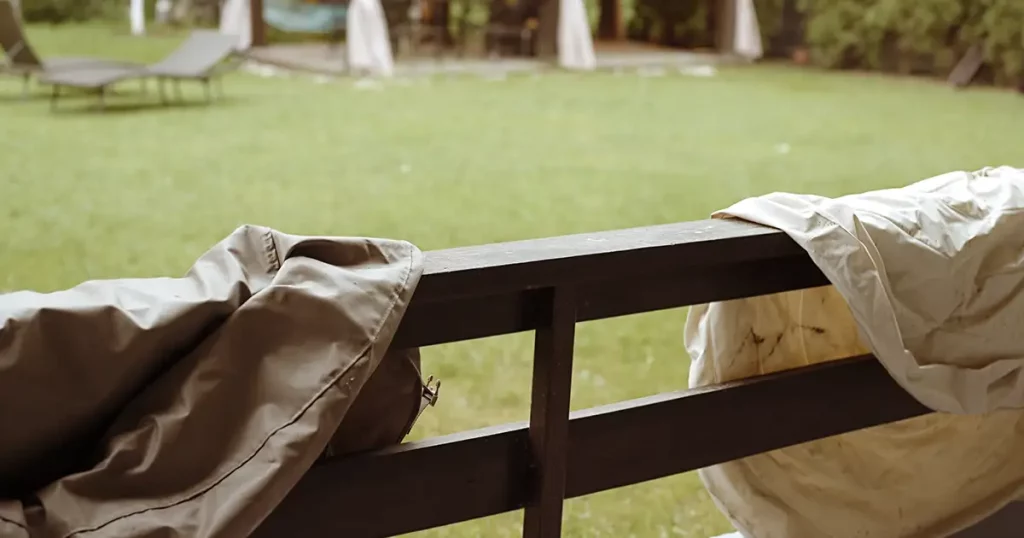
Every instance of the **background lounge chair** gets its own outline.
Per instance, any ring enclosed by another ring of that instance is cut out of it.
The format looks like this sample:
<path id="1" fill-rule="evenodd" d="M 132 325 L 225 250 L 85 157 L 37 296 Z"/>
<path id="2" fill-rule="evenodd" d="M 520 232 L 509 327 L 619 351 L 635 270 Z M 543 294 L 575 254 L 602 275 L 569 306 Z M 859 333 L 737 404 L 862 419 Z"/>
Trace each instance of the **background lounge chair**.
<path id="1" fill-rule="evenodd" d="M 27 39 L 19 18 L 12 3 L 8 0 L 0 0 L 0 46 L 7 56 L 7 63 L 0 63 L 0 74 L 6 73 L 22 77 L 24 82 L 22 94 L 27 95 L 30 79 L 33 74 L 43 75 L 70 70 L 94 68 L 119 67 L 126 68 L 142 68 L 140 64 L 106 59 L 82 57 L 40 58 L 32 48 Z"/>
<path id="2" fill-rule="evenodd" d="M 163 81 L 169 79 L 175 82 L 176 94 L 180 97 L 180 80 L 194 80 L 203 83 L 208 101 L 211 96 L 210 83 L 214 80 L 222 83 L 221 76 L 238 68 L 242 62 L 242 58 L 237 49 L 238 37 L 211 30 L 197 30 L 176 50 L 159 62 L 146 67 L 147 73 L 160 81 L 160 96 L 164 100 Z M 223 96 L 223 88 L 221 84 L 221 93 Z"/>
<path id="3" fill-rule="evenodd" d="M 154 77 L 159 80 L 161 101 L 166 102 L 163 84 L 165 80 L 173 80 L 180 99 L 180 80 L 194 80 L 204 83 L 207 99 L 211 99 L 210 80 L 219 80 L 221 76 L 238 67 L 241 63 L 236 51 L 237 37 L 210 30 L 196 30 L 191 33 L 187 40 L 163 60 L 147 66 L 123 66 L 111 65 L 87 67 L 49 72 L 39 79 L 41 83 L 52 85 L 51 107 L 56 108 L 62 87 L 71 87 L 95 91 L 99 96 L 102 108 L 107 89 L 113 85 L 124 80 Z"/>

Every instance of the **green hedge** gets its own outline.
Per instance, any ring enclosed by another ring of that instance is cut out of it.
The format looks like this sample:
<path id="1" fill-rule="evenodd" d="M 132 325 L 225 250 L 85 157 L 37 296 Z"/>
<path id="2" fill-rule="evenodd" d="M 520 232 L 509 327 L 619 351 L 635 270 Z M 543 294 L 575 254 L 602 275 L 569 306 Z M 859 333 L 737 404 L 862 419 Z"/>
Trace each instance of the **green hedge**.
<path id="1" fill-rule="evenodd" d="M 799 0 L 799 7 L 806 19 L 806 42 L 815 63 L 830 67 L 851 67 L 942 74 L 948 71 L 959 57 L 973 44 L 982 46 L 996 83 L 1019 82 L 1024 71 L 1024 0 Z"/>
<path id="2" fill-rule="evenodd" d="M 669 46 L 688 47 L 698 47 L 711 46 L 714 42 L 714 37 L 709 27 L 711 0 L 688 1 L 680 0 L 637 0 L 633 8 L 633 16 L 627 19 L 627 31 L 630 38 Z"/>
<path id="3" fill-rule="evenodd" d="M 127 27 L 129 14 L 130 4 L 129 0 L 21 0 L 23 17 L 26 21 L 34 23 L 56 24 L 80 22 L 90 20 L 98 20 L 122 23 Z M 155 16 L 157 0 L 144 0 L 144 9 L 148 20 L 152 21 Z"/>
<path id="4" fill-rule="evenodd" d="M 41 23 L 61 23 L 87 20 L 102 15 L 111 3 L 107 0 L 21 0 L 22 18 L 28 22 Z"/>
<path id="5" fill-rule="evenodd" d="M 1018 83 L 1024 79 L 1024 0 L 755 0 L 764 41 L 774 53 L 785 54 L 790 52 L 770 45 L 790 39 L 782 35 L 787 4 L 792 3 L 803 43 L 815 64 L 827 67 L 867 69 L 945 75 L 972 44 L 983 46 L 989 67 L 989 77 L 997 83 Z M 704 45 L 713 42 L 709 12 L 714 0 L 637 0 L 634 15 L 629 25 L 631 37 L 671 45 L 687 46 Z"/>
<path id="6" fill-rule="evenodd" d="M 121 21 L 127 25 L 130 4 L 129 0 L 21 0 L 22 18 L 31 23 L 58 24 L 80 22 L 90 20 Z M 145 9 L 150 20 L 155 12 L 155 0 L 145 0 Z"/>

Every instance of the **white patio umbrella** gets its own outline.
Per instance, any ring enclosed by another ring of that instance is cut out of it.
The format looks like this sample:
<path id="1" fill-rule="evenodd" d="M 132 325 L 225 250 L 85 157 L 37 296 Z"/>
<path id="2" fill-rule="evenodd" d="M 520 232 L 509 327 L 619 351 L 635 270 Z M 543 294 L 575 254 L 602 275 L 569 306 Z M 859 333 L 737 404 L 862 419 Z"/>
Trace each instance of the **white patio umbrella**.
<path id="1" fill-rule="evenodd" d="M 385 16 L 380 0 L 352 0 L 346 15 L 347 44 L 346 48 L 348 68 L 367 71 L 375 75 L 389 77 L 394 73 L 394 60 Z"/>
<path id="2" fill-rule="evenodd" d="M 226 0 L 221 6 L 220 32 L 229 35 L 233 35 L 238 37 L 238 49 L 243 50 L 250 48 L 252 40 L 252 17 L 250 5 L 250 0 Z"/>
<path id="3" fill-rule="evenodd" d="M 131 29 L 131 33 L 136 36 L 145 34 L 145 7 L 144 0 L 131 0 L 130 5 L 129 16 Z"/>
<path id="4" fill-rule="evenodd" d="M 763 46 L 755 7 L 754 0 L 736 0 L 735 10 L 734 43 L 733 47 L 736 54 L 749 60 L 757 60 L 763 56 Z"/>
<path id="5" fill-rule="evenodd" d="M 578 70 L 592 70 L 596 68 L 596 60 L 590 26 L 583 0 L 560 0 L 557 42 L 559 65 L 564 68 Z"/>

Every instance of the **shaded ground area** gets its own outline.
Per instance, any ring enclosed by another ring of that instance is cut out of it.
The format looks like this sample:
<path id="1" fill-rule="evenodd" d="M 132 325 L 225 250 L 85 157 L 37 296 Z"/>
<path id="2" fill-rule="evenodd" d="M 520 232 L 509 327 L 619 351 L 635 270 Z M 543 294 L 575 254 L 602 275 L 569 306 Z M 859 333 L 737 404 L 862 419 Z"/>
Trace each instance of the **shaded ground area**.
<path id="1" fill-rule="evenodd" d="M 428 249 L 699 219 L 742 198 L 778 190 L 834 195 L 904 184 L 945 171 L 1024 162 L 1019 133 L 1024 120 L 1024 104 L 1016 94 L 986 90 L 955 91 L 929 81 L 835 74 L 770 67 L 721 67 L 715 76 L 693 77 L 666 70 L 659 76 L 604 72 L 591 74 L 548 73 L 495 80 L 457 76 L 429 77 L 364 86 L 347 79 L 323 83 L 305 76 L 262 78 L 240 73 L 225 80 L 226 100 L 206 107 L 200 86 L 183 86 L 191 106 L 160 108 L 129 84 L 107 114 L 97 114 L 68 101 L 62 113 L 50 114 L 43 88 L 36 99 L 20 100 L 20 80 L 0 78 L 0 193 L 0 290 L 63 288 L 91 278 L 180 275 L 204 250 L 242 223 L 257 223 L 300 234 L 368 235 L 406 239 Z M 682 344 L 683 310 L 583 324 L 578 329 L 572 404 L 575 409 L 686 387 L 688 362 Z M 426 413 L 414 434 L 415 438 L 528 418 L 531 339 L 520 335 L 425 349 L 425 370 L 445 381 L 440 405 Z M 685 475 L 570 501 L 566 509 L 566 537 L 704 537 L 728 529 L 694 475 Z M 31 34 L 44 54 L 97 55 L 146 61 L 156 58 L 177 44 L 175 37 L 135 39 L 100 28 L 33 28 Z M 510 514 L 423 533 L 422 537 L 518 537 L 520 514 Z"/>

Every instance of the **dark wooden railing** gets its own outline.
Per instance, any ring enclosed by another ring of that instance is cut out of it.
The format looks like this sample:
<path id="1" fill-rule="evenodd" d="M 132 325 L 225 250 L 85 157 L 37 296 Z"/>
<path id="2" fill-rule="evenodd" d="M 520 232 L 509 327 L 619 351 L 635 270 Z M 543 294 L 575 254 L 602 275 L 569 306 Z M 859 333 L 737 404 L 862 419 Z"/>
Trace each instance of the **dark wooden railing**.
<path id="1" fill-rule="evenodd" d="M 696 390 L 685 390 L 569 413 L 574 331 L 577 322 L 826 285 L 827 281 L 801 248 L 779 231 L 735 221 L 717 220 L 428 252 L 425 273 L 392 345 L 424 346 L 525 331 L 536 331 L 530 423 L 503 425 L 421 441 L 325 463 L 311 470 L 255 534 L 261 537 L 375 537 L 395 535 L 525 508 L 524 535 L 529 538 L 560 536 L 563 500 L 684 472 L 820 438 L 921 415 L 928 411 L 898 386 L 872 357 L 858 357 Z"/>

